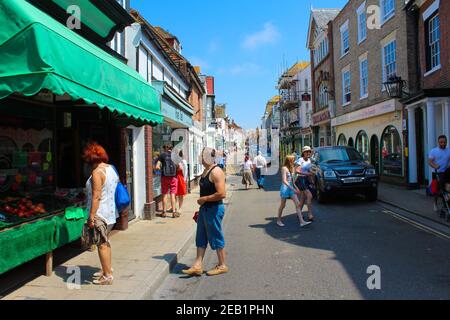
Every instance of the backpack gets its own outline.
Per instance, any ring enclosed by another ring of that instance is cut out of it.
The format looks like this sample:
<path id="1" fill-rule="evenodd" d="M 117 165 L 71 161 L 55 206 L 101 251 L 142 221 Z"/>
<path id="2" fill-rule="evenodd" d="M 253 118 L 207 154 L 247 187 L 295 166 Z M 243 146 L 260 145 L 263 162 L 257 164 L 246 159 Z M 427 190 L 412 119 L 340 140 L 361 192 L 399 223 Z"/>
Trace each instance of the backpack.
<path id="1" fill-rule="evenodd" d="M 177 167 L 171 157 L 171 153 L 166 153 L 163 159 L 162 164 L 162 175 L 166 177 L 176 177 L 177 173 Z"/>

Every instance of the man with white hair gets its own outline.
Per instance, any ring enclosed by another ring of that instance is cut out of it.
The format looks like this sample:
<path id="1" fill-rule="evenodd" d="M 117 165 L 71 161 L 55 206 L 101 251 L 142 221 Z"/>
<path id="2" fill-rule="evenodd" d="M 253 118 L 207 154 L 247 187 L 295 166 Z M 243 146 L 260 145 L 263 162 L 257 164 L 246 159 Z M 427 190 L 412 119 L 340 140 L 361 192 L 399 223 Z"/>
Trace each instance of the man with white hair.
<path id="1" fill-rule="evenodd" d="M 263 169 L 265 174 L 267 167 L 267 163 L 266 159 L 262 156 L 262 152 L 260 151 L 259 150 L 258 155 L 254 160 L 256 169 L 256 174 L 257 182 L 259 189 L 263 188 L 264 182 L 264 180 Z"/>

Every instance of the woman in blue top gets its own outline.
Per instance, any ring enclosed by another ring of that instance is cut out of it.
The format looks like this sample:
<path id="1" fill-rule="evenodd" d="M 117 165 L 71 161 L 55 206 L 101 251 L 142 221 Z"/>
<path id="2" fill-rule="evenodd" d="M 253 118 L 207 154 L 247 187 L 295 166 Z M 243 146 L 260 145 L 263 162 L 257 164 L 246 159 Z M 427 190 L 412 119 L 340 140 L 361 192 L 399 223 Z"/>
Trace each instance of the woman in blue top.
<path id="1" fill-rule="evenodd" d="M 312 150 L 310 147 L 303 147 L 302 157 L 296 162 L 296 168 L 297 178 L 295 184 L 300 191 L 300 201 L 299 208 L 303 213 L 303 207 L 306 201 L 308 208 L 309 212 L 308 221 L 314 221 L 313 208 L 312 201 L 313 203 L 313 196 L 309 188 L 310 183 L 313 176 L 312 169 L 312 164 L 311 160 Z"/>
<path id="2" fill-rule="evenodd" d="M 278 214 L 277 225 L 281 227 L 285 226 L 282 221 L 283 212 L 286 206 L 287 200 L 291 199 L 294 203 L 297 209 L 298 219 L 299 217 L 301 227 L 304 227 L 310 224 L 310 222 L 305 222 L 303 218 L 301 210 L 299 208 L 299 201 L 297 195 L 301 193 L 294 184 L 293 177 L 295 160 L 295 156 L 288 156 L 285 161 L 284 166 L 281 170 L 282 179 L 282 183 L 280 193 L 281 199 L 281 203 Z"/>

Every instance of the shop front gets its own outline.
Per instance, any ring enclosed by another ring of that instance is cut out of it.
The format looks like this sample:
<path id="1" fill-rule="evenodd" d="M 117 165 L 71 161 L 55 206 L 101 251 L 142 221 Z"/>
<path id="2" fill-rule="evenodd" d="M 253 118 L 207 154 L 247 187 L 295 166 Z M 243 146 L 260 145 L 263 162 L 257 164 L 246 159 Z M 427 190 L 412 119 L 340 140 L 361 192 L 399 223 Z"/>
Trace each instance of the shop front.
<path id="1" fill-rule="evenodd" d="M 313 123 L 314 147 L 318 147 L 331 146 L 332 142 L 331 127 L 330 119 L 331 120 L 329 109 L 325 109 L 313 115 L 312 118 Z"/>
<path id="2" fill-rule="evenodd" d="M 303 147 L 307 146 L 311 147 L 313 139 L 312 140 L 313 133 L 312 129 L 310 127 L 308 128 L 302 128 L 300 132 L 302 144 L 301 145 L 301 149 L 299 150 L 303 149 Z"/>
<path id="3" fill-rule="evenodd" d="M 160 112 L 160 99 L 158 93 L 134 71 L 118 60 L 87 41 L 27 2 L 4 2 L 0 7 L 0 61 L 9 61 L 0 65 L 0 248 L 0 275 L 39 256 L 47 254 L 49 262 L 52 251 L 80 238 L 88 213 L 85 209 L 87 191 L 84 186 L 91 172 L 81 159 L 82 150 L 87 143 L 94 141 L 104 146 L 110 156 L 110 163 L 117 167 L 122 181 L 130 186 L 129 171 L 132 165 L 127 154 L 130 150 L 130 133 L 127 126 L 155 125 L 163 121 Z M 118 221 L 118 228 L 124 228 L 129 217 L 125 212 Z M 84 72 L 94 70 L 99 72 Z"/>
<path id="4" fill-rule="evenodd" d="M 176 151 L 182 150 L 187 161 L 189 157 L 189 128 L 193 126 L 193 108 L 181 97 L 164 82 L 160 81 L 155 81 L 151 84 L 160 92 L 162 98 L 161 103 L 161 112 L 164 118 L 163 124 L 154 128 L 152 137 L 153 159 L 153 195 L 155 199 L 159 199 L 162 195 L 161 182 L 161 172 L 155 169 L 158 157 L 163 151 L 163 145 L 173 145 Z"/>
<path id="5" fill-rule="evenodd" d="M 404 128 L 404 123 L 402 116 L 401 105 L 395 100 L 391 100 L 386 102 L 343 115 L 333 119 L 332 124 L 336 131 L 337 141 L 337 145 L 342 146 L 351 146 L 356 148 L 364 158 L 368 162 L 375 166 L 380 174 L 385 177 L 387 181 L 402 183 L 406 173 L 405 162 L 405 146 L 402 133 Z"/>
<path id="6" fill-rule="evenodd" d="M 438 94 L 434 94 L 434 89 L 426 92 L 428 97 L 424 94 L 410 99 L 406 101 L 408 116 L 409 161 L 409 168 L 410 168 L 408 180 L 411 187 L 417 187 L 421 185 L 428 185 L 432 179 L 433 172 L 427 164 L 429 152 L 438 146 L 438 137 L 442 135 L 450 137 L 450 97 Z"/>

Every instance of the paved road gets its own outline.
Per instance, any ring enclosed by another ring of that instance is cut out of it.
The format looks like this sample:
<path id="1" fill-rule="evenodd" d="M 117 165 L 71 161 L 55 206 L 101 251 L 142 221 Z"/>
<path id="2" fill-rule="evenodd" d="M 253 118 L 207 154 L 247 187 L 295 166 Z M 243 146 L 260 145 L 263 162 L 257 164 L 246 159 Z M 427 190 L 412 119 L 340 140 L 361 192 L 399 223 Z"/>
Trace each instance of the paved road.
<path id="1" fill-rule="evenodd" d="M 225 222 L 225 232 L 228 243 L 228 262 L 231 272 L 227 275 L 214 278 L 188 278 L 180 274 L 181 270 L 192 263 L 195 252 L 194 245 L 156 293 L 152 299 L 185 300 L 234 299 L 238 300 L 345 299 L 450 299 L 450 241 L 435 236 L 396 219 L 385 213 L 385 209 L 378 203 L 368 203 L 357 197 L 336 201 L 316 208 L 317 223 L 307 229 L 299 228 L 293 205 L 286 211 L 286 229 L 278 228 L 275 217 L 279 203 L 279 180 L 269 177 L 267 191 L 252 190 L 248 191 L 238 190 L 234 193 L 227 211 Z M 381 290 L 370 291 L 367 287 L 367 268 L 373 265 L 379 266 L 381 270 Z M 209 253 L 206 258 L 206 268 L 214 267 L 217 260 L 215 254 Z M 238 182 L 236 176 L 233 181 Z"/>

